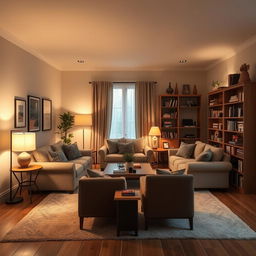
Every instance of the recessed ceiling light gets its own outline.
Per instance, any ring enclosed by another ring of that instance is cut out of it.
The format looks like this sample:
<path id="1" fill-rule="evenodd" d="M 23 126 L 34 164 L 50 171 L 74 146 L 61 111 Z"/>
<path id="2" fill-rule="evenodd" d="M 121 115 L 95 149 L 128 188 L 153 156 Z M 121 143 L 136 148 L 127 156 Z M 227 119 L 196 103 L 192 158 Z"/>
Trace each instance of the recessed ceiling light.
<path id="1" fill-rule="evenodd" d="M 180 62 L 179 63 L 183 64 L 188 62 L 187 61 L 186 59 L 182 59 L 178 61 Z"/>
<path id="2" fill-rule="evenodd" d="M 80 64 L 86 63 L 85 62 L 85 60 L 83 59 L 79 59 L 76 61 Z"/>

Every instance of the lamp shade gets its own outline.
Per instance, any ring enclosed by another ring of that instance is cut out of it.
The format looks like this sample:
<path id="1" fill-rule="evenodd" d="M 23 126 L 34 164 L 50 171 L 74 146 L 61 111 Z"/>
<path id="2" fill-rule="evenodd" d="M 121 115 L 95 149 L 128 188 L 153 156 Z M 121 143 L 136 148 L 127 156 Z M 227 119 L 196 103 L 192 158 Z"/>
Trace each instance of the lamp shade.
<path id="1" fill-rule="evenodd" d="M 92 126 L 92 115 L 90 114 L 76 114 L 75 117 L 75 125 L 78 126 Z"/>
<path id="2" fill-rule="evenodd" d="M 36 149 L 36 146 L 35 133 L 27 132 L 13 132 L 12 135 L 12 150 L 18 152 L 28 151 L 32 151 Z"/>
<path id="3" fill-rule="evenodd" d="M 149 132 L 149 136 L 161 136 L 161 132 L 159 127 L 157 126 L 152 126 Z"/>

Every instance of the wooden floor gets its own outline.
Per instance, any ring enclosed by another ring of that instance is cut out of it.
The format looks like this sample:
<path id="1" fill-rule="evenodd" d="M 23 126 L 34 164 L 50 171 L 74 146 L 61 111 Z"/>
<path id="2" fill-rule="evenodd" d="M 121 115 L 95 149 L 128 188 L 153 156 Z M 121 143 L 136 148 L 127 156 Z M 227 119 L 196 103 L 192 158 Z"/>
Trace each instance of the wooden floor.
<path id="1" fill-rule="evenodd" d="M 197 255 L 202 256 L 256 256 L 256 240 L 220 240 L 174 239 L 162 240 L 136 240 L 132 241 L 122 240 L 101 240 L 79 241 L 66 241 L 40 242 L 6 243 L 0 243 L 0 256 L 19 255 L 24 255 L 28 256 L 37 255 L 43 255 L 48 256 L 55 255 L 59 255 L 75 256 L 80 255 L 121 256 L 130 255 L 135 256 L 139 255 L 146 256 L 190 256 Z M 256 231 L 256 195 L 249 195 L 239 194 L 235 192 L 227 192 L 213 191 L 212 193 L 228 206 L 231 210 L 241 218 Z M 24 194 L 25 199 L 22 203 L 15 205 L 10 205 L 0 204 L 0 237 L 2 237 L 35 206 L 47 195 L 33 195 L 33 202 L 31 205 L 26 194 Z"/>

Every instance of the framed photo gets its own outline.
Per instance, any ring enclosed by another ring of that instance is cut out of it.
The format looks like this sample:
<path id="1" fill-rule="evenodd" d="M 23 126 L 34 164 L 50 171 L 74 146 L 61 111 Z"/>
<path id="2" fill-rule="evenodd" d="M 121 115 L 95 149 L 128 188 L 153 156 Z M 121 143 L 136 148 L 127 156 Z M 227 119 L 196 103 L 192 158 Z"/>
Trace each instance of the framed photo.
<path id="1" fill-rule="evenodd" d="M 40 129 L 40 98 L 38 97 L 33 96 L 29 95 L 28 98 L 28 131 L 39 131 Z"/>
<path id="2" fill-rule="evenodd" d="M 25 128 L 26 126 L 26 99 L 18 97 L 15 97 L 14 102 L 15 113 L 14 122 L 14 127 L 17 128 Z"/>
<path id="3" fill-rule="evenodd" d="M 52 129 L 52 101 L 49 99 L 43 98 L 42 101 L 42 131 L 47 131 Z"/>
<path id="4" fill-rule="evenodd" d="M 165 149 L 169 149 L 169 143 L 167 142 L 163 142 L 163 148 Z"/>
<path id="5" fill-rule="evenodd" d="M 190 85 L 188 84 L 183 84 L 182 93 L 183 95 L 187 95 L 191 94 Z"/>

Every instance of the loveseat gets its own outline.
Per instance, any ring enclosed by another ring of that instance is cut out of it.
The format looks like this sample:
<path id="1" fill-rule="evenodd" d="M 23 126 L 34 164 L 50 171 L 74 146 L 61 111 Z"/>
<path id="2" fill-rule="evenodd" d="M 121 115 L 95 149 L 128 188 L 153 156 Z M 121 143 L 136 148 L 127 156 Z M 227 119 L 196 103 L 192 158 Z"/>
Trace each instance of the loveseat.
<path id="1" fill-rule="evenodd" d="M 124 157 L 124 153 L 132 153 L 134 154 L 135 162 L 141 163 L 146 162 L 150 162 L 150 161 L 153 156 L 153 151 L 150 147 L 145 145 L 144 142 L 142 138 L 137 138 L 139 139 L 112 139 L 106 140 L 106 144 L 102 146 L 99 151 L 99 156 L 100 166 L 102 170 L 106 167 L 107 163 L 111 163 L 124 162 L 123 155 Z"/>
<path id="2" fill-rule="evenodd" d="M 87 174 L 87 169 L 91 168 L 92 162 L 92 150 L 80 150 L 80 156 L 72 160 L 56 161 L 56 159 L 53 159 L 52 154 L 62 152 L 63 144 L 61 141 L 52 145 L 47 145 L 39 148 L 32 152 L 32 161 L 36 164 L 42 165 L 42 169 L 41 169 L 37 179 L 37 184 L 41 192 L 42 191 L 62 191 L 73 192 L 78 186 L 79 179 Z"/>
<path id="3" fill-rule="evenodd" d="M 172 171 L 176 171 L 181 169 L 185 169 L 185 174 L 190 174 L 194 176 L 194 188 L 229 188 L 229 173 L 232 168 L 229 155 L 225 154 L 223 148 L 218 148 L 202 142 L 196 141 L 194 149 L 192 154 L 190 157 L 186 158 L 176 155 L 179 149 L 169 149 L 168 154 L 169 167 Z M 208 151 L 209 149 L 212 153 L 212 159 L 209 161 L 195 161 L 202 152 Z"/>

